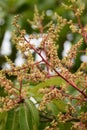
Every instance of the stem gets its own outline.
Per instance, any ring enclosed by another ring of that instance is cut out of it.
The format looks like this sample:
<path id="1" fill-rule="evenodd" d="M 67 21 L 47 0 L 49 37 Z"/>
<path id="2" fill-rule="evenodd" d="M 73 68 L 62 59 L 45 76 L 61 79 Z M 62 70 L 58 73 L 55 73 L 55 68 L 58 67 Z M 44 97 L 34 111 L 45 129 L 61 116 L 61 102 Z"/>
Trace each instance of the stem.
<path id="1" fill-rule="evenodd" d="M 54 67 L 54 71 L 63 79 L 68 83 L 74 88 L 87 98 L 87 96 L 83 91 L 78 88 L 74 82 L 69 80 L 62 75 L 57 71 L 56 70 Z"/>
<path id="2" fill-rule="evenodd" d="M 79 14 L 76 15 L 78 23 L 78 24 L 81 30 L 81 34 L 84 39 L 84 40 L 87 46 L 87 33 L 86 33 L 82 24 L 80 18 Z M 74 5 L 74 9 L 73 9 L 76 14 L 77 10 L 77 9 Z"/>
<path id="3" fill-rule="evenodd" d="M 46 62 L 44 63 L 50 67 L 53 68 L 54 72 L 55 70 L 56 74 L 66 81 L 68 83 L 79 92 L 86 98 L 87 98 L 87 94 L 86 94 L 81 90 L 78 88 L 74 82 L 69 80 L 66 78 L 61 74 L 54 68 L 52 67 L 54 66 L 51 66 L 49 62 L 46 60 L 44 58 L 41 54 L 41 53 L 38 52 L 37 49 L 34 48 L 29 42 L 29 40 L 28 42 L 24 36 L 24 38 L 25 40 L 36 53 L 41 57 L 43 62 Z"/>
<path id="4" fill-rule="evenodd" d="M 30 67 L 29 66 L 29 65 L 24 66 L 26 67 L 21 67 L 17 69 L 15 69 L 15 68 L 10 70 L 10 71 L 15 72 L 17 71 L 24 70 Z M 32 66 L 37 65 L 42 62 L 42 60 L 37 62 L 36 62 L 33 64 L 30 65 L 34 65 Z M 4 70 L 6 71 L 3 72 L 8 73 L 9 71 L 9 70 Z M 16 89 L 17 89 L 17 88 L 16 87 Z"/>

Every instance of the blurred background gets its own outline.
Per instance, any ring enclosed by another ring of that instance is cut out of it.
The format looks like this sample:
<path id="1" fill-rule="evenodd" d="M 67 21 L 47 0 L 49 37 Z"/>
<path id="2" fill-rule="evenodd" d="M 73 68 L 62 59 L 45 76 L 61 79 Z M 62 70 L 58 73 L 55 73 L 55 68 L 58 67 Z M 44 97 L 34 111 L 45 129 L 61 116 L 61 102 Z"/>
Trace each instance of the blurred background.
<path id="1" fill-rule="evenodd" d="M 27 34 L 30 34 L 34 32 L 34 31 L 27 21 L 27 19 L 31 19 L 32 20 L 34 12 L 34 6 L 36 5 L 39 11 L 40 12 L 44 11 L 45 13 L 45 17 L 44 24 L 48 23 L 51 19 L 54 19 L 54 14 L 55 12 L 64 17 L 64 18 L 71 19 L 76 23 L 76 19 L 73 12 L 70 10 L 65 10 L 64 7 L 61 6 L 61 3 L 67 3 L 68 0 L 0 0 L 0 69 L 7 67 L 9 67 L 5 60 L 4 55 L 6 55 L 17 65 L 21 65 L 24 61 L 24 60 L 21 55 L 20 52 L 18 52 L 13 44 L 11 44 L 11 38 L 13 29 L 14 29 L 12 25 L 11 24 L 15 15 L 20 14 L 23 16 L 20 20 L 20 24 L 22 28 L 26 30 Z M 58 55 L 60 59 L 67 54 L 67 52 L 70 48 L 72 42 L 72 44 L 77 42 L 80 37 L 77 33 L 73 34 L 72 33 L 69 28 L 67 24 L 63 29 L 60 34 L 59 40 L 57 42 L 59 45 Z M 82 53 L 78 53 L 77 57 L 75 61 L 75 66 L 74 64 L 73 70 L 76 71 L 82 62 L 87 62 L 87 57 L 83 51 Z M 81 19 L 83 26 L 87 24 L 87 0 L 79 0 L 78 4 L 81 6 L 82 5 L 86 6 L 85 7 L 84 11 L 81 17 Z M 80 49 L 83 50 L 87 49 L 86 48 L 86 44 L 85 46 L 84 42 Z"/>

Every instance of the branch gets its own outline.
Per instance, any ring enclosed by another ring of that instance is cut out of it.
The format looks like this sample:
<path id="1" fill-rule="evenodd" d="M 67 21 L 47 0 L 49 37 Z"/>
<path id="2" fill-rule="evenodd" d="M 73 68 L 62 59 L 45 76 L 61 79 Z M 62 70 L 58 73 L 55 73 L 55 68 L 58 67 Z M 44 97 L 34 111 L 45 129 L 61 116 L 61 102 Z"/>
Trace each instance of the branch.
<path id="1" fill-rule="evenodd" d="M 87 46 L 87 33 L 84 29 L 84 28 L 81 22 L 79 14 L 78 14 L 76 15 L 75 15 L 77 19 L 78 23 L 79 26 L 81 30 L 81 34 L 84 39 L 84 40 Z M 74 5 L 74 9 L 73 9 L 76 14 L 77 10 L 77 9 Z"/>
<path id="2" fill-rule="evenodd" d="M 50 67 L 53 68 L 53 69 L 57 75 L 61 77 L 63 79 L 68 83 L 79 92 L 86 98 L 87 98 L 87 94 L 86 94 L 76 86 L 76 84 L 72 81 L 71 81 L 63 76 L 63 75 L 58 72 L 54 67 L 50 65 L 50 63 L 46 60 L 44 58 L 41 54 L 42 53 L 39 53 L 37 49 L 36 49 L 31 45 L 29 41 L 26 41 L 28 40 L 24 37 L 25 40 L 34 51 L 41 57 L 43 62 Z"/>

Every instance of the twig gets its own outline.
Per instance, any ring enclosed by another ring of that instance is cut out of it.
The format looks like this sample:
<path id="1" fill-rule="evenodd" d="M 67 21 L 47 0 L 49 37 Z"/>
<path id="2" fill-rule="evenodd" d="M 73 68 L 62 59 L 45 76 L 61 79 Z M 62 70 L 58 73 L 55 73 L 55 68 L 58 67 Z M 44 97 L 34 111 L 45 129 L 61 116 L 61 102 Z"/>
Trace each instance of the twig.
<path id="1" fill-rule="evenodd" d="M 87 46 L 87 32 L 85 32 L 84 28 L 81 22 L 79 14 L 76 15 L 76 16 L 78 23 L 79 26 L 81 30 L 81 34 L 84 39 L 84 40 Z M 76 14 L 77 11 L 77 7 L 76 9 L 75 5 L 73 9 Z"/>

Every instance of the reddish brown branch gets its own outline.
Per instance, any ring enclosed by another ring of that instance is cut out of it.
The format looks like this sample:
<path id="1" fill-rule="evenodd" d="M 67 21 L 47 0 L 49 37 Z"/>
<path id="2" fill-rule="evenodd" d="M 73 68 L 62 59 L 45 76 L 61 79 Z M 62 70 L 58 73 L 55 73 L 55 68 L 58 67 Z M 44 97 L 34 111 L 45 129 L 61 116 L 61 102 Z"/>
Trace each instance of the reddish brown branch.
<path id="1" fill-rule="evenodd" d="M 78 23 L 79 26 L 81 30 L 81 34 L 84 39 L 84 40 L 87 46 L 87 33 L 84 29 L 84 28 L 81 22 L 79 14 L 78 14 L 76 15 L 75 15 L 77 19 Z M 74 9 L 73 9 L 76 14 L 77 10 L 77 9 L 74 5 Z"/>
<path id="2" fill-rule="evenodd" d="M 61 74 L 52 66 L 51 66 L 49 62 L 45 59 L 44 58 L 41 54 L 41 53 L 38 52 L 37 49 L 36 49 L 29 43 L 30 42 L 26 40 L 28 39 L 24 38 L 25 40 L 34 51 L 41 57 L 43 62 L 45 62 L 45 64 L 51 67 L 52 69 L 53 67 L 53 69 L 56 73 L 56 74 L 66 81 L 68 83 L 79 92 L 85 97 L 87 98 L 87 94 L 86 94 L 81 90 L 78 88 L 74 82 L 69 80 L 69 79 L 66 78 Z"/>

